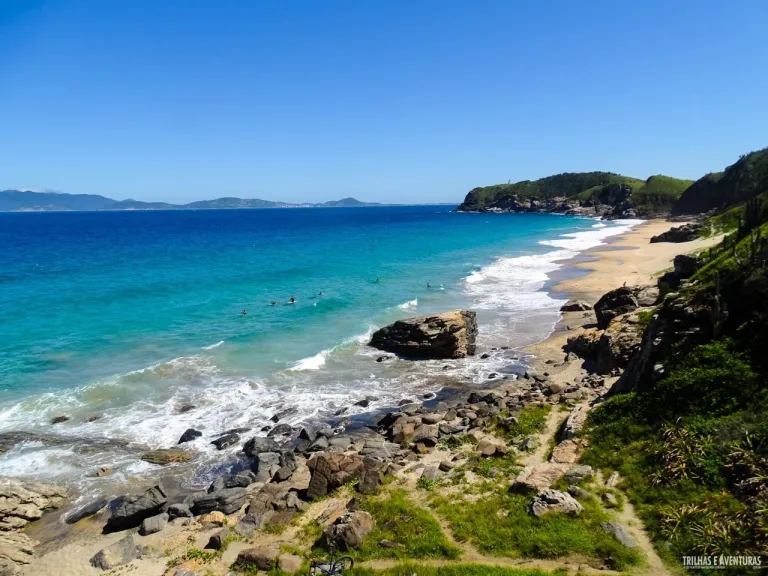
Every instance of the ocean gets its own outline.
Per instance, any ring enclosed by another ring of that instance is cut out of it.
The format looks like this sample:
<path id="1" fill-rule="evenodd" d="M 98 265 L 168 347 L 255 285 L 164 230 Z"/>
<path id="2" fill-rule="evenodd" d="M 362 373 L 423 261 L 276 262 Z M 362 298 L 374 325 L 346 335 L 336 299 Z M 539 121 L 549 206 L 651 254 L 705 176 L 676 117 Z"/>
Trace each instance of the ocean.
<path id="1" fill-rule="evenodd" d="M 159 469 L 137 458 L 142 449 L 174 446 L 189 426 L 205 432 L 203 437 L 185 446 L 200 453 L 193 462 L 177 468 L 181 481 L 193 484 L 205 481 L 234 458 L 241 445 L 219 452 L 209 442 L 224 430 L 245 427 L 257 434 L 277 412 L 290 424 L 363 413 L 433 392 L 453 383 L 483 383 L 492 372 L 511 375 L 521 347 L 547 337 L 558 319 L 562 301 L 543 290 L 550 274 L 580 252 L 630 228 L 639 221 L 599 222 L 589 218 L 542 214 L 453 214 L 451 206 L 196 211 L 0 213 L 0 433 L 24 431 L 52 436 L 16 444 L 0 456 L 0 474 L 50 479 L 91 491 L 106 490 L 111 483 L 146 479 Z M 398 318 L 468 307 L 478 311 L 479 353 L 490 352 L 490 357 L 457 361 L 411 362 L 397 359 L 376 363 L 382 353 L 365 346 L 373 330 Z M 102 479 L 85 476 L 103 465 L 113 472 Z M 51 419 L 62 414 L 70 420 L 53 425 Z M 368 407 L 354 405 L 367 398 Z"/>

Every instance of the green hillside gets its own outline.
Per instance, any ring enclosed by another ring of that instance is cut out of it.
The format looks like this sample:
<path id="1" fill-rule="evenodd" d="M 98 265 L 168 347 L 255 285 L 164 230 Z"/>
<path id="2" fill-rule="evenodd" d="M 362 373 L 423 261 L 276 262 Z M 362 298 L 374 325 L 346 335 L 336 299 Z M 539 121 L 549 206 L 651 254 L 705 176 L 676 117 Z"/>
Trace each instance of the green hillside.
<path id="1" fill-rule="evenodd" d="M 625 200 L 627 196 L 627 187 L 631 192 L 629 199 L 632 207 L 642 214 L 657 214 L 669 211 L 676 200 L 693 182 L 660 175 L 652 176 L 644 181 L 640 179 L 608 172 L 587 172 L 585 173 L 565 173 L 547 177 L 538 180 L 478 187 L 468 193 L 459 210 L 476 211 L 504 205 L 506 200 L 515 197 L 519 200 L 534 198 L 538 200 L 544 200 L 559 197 L 577 203 L 597 203 L 612 206 Z"/>

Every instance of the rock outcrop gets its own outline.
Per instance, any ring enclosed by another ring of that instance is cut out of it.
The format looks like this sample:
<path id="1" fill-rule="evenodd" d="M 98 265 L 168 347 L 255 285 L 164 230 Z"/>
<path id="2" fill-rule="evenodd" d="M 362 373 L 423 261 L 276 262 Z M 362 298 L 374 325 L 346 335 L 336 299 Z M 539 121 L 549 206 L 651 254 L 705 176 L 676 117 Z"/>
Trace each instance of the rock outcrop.
<path id="1" fill-rule="evenodd" d="M 592 305 L 586 302 L 579 300 L 568 300 L 560 309 L 561 312 L 583 311 L 592 310 Z"/>
<path id="2" fill-rule="evenodd" d="M 652 237 L 650 241 L 652 243 L 666 242 L 675 243 L 689 242 L 700 237 L 703 227 L 701 224 L 695 223 L 690 223 L 678 227 L 674 227 L 663 233 Z"/>
<path id="3" fill-rule="evenodd" d="M 107 522 L 107 530 L 120 530 L 134 527 L 139 525 L 144 519 L 158 514 L 167 502 L 167 495 L 163 486 L 159 484 L 145 491 L 142 495 L 125 497 L 115 509 Z"/>
<path id="4" fill-rule="evenodd" d="M 374 522 L 369 512 L 359 511 L 347 513 L 341 516 L 332 524 L 325 529 L 324 534 L 328 545 L 333 549 L 342 550 L 346 550 L 358 548 L 362 545 L 363 538 L 373 530 Z"/>
<path id="5" fill-rule="evenodd" d="M 533 499 L 530 504 L 529 512 L 538 518 L 548 513 L 556 512 L 560 513 L 576 515 L 583 511 L 583 506 L 568 493 L 552 489 L 546 489 L 539 492 Z"/>
<path id="6" fill-rule="evenodd" d="M 644 326 L 636 312 L 613 318 L 609 325 L 601 335 L 594 350 L 596 362 L 596 373 L 601 374 L 612 374 L 618 370 L 626 367 L 632 357 L 639 349 L 641 344 Z"/>
<path id="7" fill-rule="evenodd" d="M 342 453 L 321 452 L 313 456 L 308 462 L 311 476 L 306 496 L 311 499 L 321 497 L 351 480 L 359 478 L 363 473 L 365 468 L 362 457 L 355 455 L 346 455 Z"/>
<path id="8" fill-rule="evenodd" d="M 647 285 L 629 287 L 625 286 L 612 290 L 602 296 L 594 306 L 597 319 L 598 328 L 602 330 L 606 329 L 613 318 L 629 313 L 640 307 L 646 307 L 653 306 L 656 302 L 659 296 L 658 287 Z"/>
<path id="9" fill-rule="evenodd" d="M 673 261 L 674 269 L 660 276 L 658 284 L 660 288 L 664 285 L 669 289 L 676 290 L 679 288 L 683 280 L 686 280 L 694 275 L 698 268 L 698 261 L 695 256 L 683 255 L 676 255 Z"/>
<path id="10" fill-rule="evenodd" d="M 475 354 L 476 349 L 477 325 L 475 311 L 457 310 L 440 314 L 413 318 L 398 321 L 375 332 L 372 337 L 369 346 L 397 354 L 404 357 L 418 359 L 440 359 L 461 358 Z"/>

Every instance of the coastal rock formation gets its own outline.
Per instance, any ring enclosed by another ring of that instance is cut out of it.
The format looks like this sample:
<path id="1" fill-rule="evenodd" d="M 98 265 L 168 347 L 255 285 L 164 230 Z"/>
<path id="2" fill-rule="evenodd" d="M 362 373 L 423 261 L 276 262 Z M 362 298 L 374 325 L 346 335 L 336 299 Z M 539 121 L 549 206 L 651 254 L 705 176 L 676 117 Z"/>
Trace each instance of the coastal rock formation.
<path id="1" fill-rule="evenodd" d="M 312 457 L 308 462 L 311 476 L 306 496 L 311 499 L 322 497 L 349 481 L 360 477 L 365 469 L 362 457 L 354 455 L 346 455 L 341 453 L 321 452 Z"/>
<path id="2" fill-rule="evenodd" d="M 398 321 L 375 332 L 370 341 L 370 346 L 406 357 L 417 359 L 438 359 L 459 358 L 474 355 L 476 350 L 477 325 L 475 311 L 456 310 L 440 314 L 413 318 Z"/>
<path id="3" fill-rule="evenodd" d="M 701 224 L 695 223 L 690 223 L 678 227 L 674 227 L 667 231 L 652 237 L 650 241 L 652 243 L 666 242 L 675 243 L 689 242 L 695 240 L 700 237 L 703 227 Z"/>
<path id="4" fill-rule="evenodd" d="M 373 530 L 374 524 L 373 519 L 368 512 L 360 511 L 356 511 L 347 513 L 341 516 L 332 524 L 325 529 L 324 533 L 327 543 L 332 549 L 345 550 L 359 548 L 362 544 L 363 538 Z"/>
<path id="5" fill-rule="evenodd" d="M 195 455 L 191 452 L 177 448 L 170 448 L 154 450 L 143 454 L 142 453 L 141 460 L 154 464 L 163 466 L 168 464 L 188 461 Z"/>
<path id="6" fill-rule="evenodd" d="M 137 526 L 146 518 L 158 514 L 167 502 L 167 495 L 165 489 L 160 483 L 140 495 L 125 497 L 119 505 L 114 510 L 107 523 L 107 530 L 120 530 Z"/>
<path id="7" fill-rule="evenodd" d="M 592 310 L 592 305 L 586 302 L 579 300 L 568 300 L 560 309 L 561 312 L 582 311 Z"/>
<path id="8" fill-rule="evenodd" d="M 636 313 L 630 313 L 612 319 L 609 325 L 601 335 L 594 350 L 596 358 L 596 370 L 598 374 L 613 374 L 616 370 L 625 368 L 636 351 L 640 348 L 644 326 L 639 317 Z"/>
<path id="9" fill-rule="evenodd" d="M 34 481 L 28 481 L 10 477 L 0 477 L 0 530 L 15 530 L 22 529 L 28 522 L 41 518 L 45 510 L 57 508 L 62 504 L 67 495 L 65 490 L 55 485 Z"/>
<path id="10" fill-rule="evenodd" d="M 128 563 L 140 556 L 139 548 L 135 543 L 132 534 L 128 534 L 124 538 L 113 544 L 101 550 L 90 559 L 91 565 L 106 571 Z"/>
<path id="11" fill-rule="evenodd" d="M 244 488 L 227 488 L 214 492 L 198 495 L 189 502 L 190 511 L 195 515 L 200 515 L 215 511 L 219 511 L 225 514 L 231 514 L 237 511 L 245 504 L 247 493 Z"/>
<path id="12" fill-rule="evenodd" d="M 658 283 L 660 288 L 665 285 L 670 289 L 677 290 L 683 281 L 693 276 L 698 269 L 698 261 L 696 256 L 682 255 L 675 256 L 673 263 L 674 269 L 660 276 Z"/>
<path id="13" fill-rule="evenodd" d="M 613 318 L 633 311 L 640 307 L 646 307 L 653 306 L 657 301 L 659 294 L 657 286 L 646 285 L 629 287 L 625 286 L 612 290 L 602 296 L 594 306 L 599 330 L 605 330 Z"/>

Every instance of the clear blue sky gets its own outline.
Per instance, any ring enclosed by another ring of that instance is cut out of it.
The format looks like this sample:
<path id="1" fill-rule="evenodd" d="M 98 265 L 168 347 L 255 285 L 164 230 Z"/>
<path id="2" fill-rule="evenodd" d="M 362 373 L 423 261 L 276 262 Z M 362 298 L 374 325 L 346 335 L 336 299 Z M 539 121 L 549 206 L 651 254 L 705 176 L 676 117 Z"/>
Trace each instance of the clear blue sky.
<path id="1" fill-rule="evenodd" d="M 739 154 L 768 145 L 768 44 L 765 39 L 768 5 L 765 0 L 522 1 L 304 0 L 281 1 L 109 0 L 31 2 L 0 0 L 0 188 L 25 187 L 177 202 L 224 196 L 256 197 L 292 201 L 319 201 L 347 196 L 388 202 L 459 201 L 473 186 L 535 178 L 564 171 L 606 170 L 642 177 L 658 173 L 695 178 L 735 161 Z"/>

